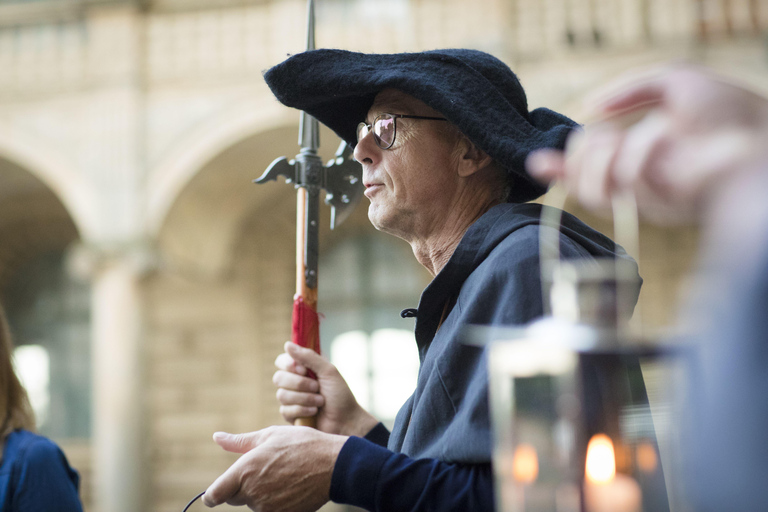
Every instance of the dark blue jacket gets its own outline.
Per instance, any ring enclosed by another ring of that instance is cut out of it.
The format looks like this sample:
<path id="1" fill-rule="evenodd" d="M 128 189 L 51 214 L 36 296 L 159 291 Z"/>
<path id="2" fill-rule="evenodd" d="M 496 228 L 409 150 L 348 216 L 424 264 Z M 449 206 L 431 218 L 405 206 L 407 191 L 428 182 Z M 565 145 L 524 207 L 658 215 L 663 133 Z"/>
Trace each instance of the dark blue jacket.
<path id="1" fill-rule="evenodd" d="M 421 363 L 416 390 L 399 412 L 386 449 L 382 445 L 386 436 L 381 425 L 364 439 L 351 438 L 342 449 L 333 474 L 330 499 L 376 511 L 493 511 L 493 498 L 487 364 L 485 349 L 462 344 L 461 331 L 467 325 L 524 325 L 543 314 L 539 264 L 539 222 L 541 206 L 534 204 L 502 204 L 491 209 L 470 227 L 447 264 L 423 292 L 416 314 L 415 332 Z M 560 240 L 561 258 L 628 257 L 612 241 L 568 214 L 564 214 Z"/>
<path id="2" fill-rule="evenodd" d="M 56 444 L 46 438 L 24 430 L 19 430 L 11 433 L 6 440 L 0 465 L 0 509 L 4 512 L 82 512 L 82 508 L 78 495 L 79 475 L 68 463 L 64 454 Z"/>

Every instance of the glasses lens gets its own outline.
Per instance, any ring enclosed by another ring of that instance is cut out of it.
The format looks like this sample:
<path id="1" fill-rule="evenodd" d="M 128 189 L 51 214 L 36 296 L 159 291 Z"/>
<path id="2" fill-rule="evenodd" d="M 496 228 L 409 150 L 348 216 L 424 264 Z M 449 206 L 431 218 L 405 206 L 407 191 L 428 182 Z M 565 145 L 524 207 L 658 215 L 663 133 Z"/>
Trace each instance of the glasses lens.
<path id="1" fill-rule="evenodd" d="M 367 124 L 363 122 L 362 122 L 358 124 L 357 129 L 357 140 L 358 144 L 369 132 L 370 130 L 370 125 Z"/>
<path id="2" fill-rule="evenodd" d="M 387 114 L 379 115 L 375 120 L 373 129 L 375 138 L 377 139 L 377 142 L 381 148 L 386 149 L 392 146 L 394 142 L 396 129 L 395 124 L 395 118 Z"/>

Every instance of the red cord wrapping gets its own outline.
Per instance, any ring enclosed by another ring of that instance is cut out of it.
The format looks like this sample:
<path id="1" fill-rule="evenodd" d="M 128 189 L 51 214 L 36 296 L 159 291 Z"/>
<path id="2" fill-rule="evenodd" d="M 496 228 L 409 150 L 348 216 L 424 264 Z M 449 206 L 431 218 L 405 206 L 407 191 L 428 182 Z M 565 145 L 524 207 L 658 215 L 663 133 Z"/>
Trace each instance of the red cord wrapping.
<path id="1" fill-rule="evenodd" d="M 292 317 L 292 341 L 301 346 L 311 349 L 320 354 L 319 331 L 319 318 L 318 313 L 304 302 L 303 298 L 299 296 L 294 301 Z M 316 378 L 315 373 L 309 370 L 309 377 Z"/>

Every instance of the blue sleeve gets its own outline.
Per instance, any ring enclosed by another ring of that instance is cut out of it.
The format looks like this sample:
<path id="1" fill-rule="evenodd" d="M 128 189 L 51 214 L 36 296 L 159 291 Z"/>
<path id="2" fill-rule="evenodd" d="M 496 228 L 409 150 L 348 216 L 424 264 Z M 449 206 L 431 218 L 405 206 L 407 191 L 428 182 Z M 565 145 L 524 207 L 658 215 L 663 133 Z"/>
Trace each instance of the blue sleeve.
<path id="1" fill-rule="evenodd" d="M 378 423 L 375 427 L 364 436 L 364 440 L 365 439 L 383 447 L 387 447 L 389 441 L 390 433 L 386 427 L 382 423 Z"/>
<path id="2" fill-rule="evenodd" d="M 19 456 L 19 471 L 13 498 L 13 512 L 83 512 L 78 493 L 79 476 L 69 465 L 62 451 L 52 442 L 46 439 L 39 439 L 29 444 Z"/>
<path id="3" fill-rule="evenodd" d="M 469 511 L 480 512 L 494 510 L 492 472 L 490 463 L 476 464 L 452 464 L 433 459 L 413 459 L 401 454 L 393 452 L 364 439 L 350 437 L 341 450 L 334 469 L 330 492 L 331 500 L 360 507 L 373 512 Z"/>

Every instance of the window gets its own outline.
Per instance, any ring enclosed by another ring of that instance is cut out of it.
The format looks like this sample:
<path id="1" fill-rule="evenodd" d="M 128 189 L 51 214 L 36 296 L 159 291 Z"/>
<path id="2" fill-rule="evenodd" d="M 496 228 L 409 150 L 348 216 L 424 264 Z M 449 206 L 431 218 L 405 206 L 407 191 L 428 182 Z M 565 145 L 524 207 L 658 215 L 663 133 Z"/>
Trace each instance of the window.
<path id="1" fill-rule="evenodd" d="M 431 277 L 415 260 L 410 249 L 406 244 L 382 235 L 350 237 L 323 255 L 320 271 L 320 288 L 322 292 L 318 309 L 325 316 L 321 323 L 321 338 L 324 351 L 346 379 L 359 403 L 391 428 L 397 412 L 415 388 L 419 362 L 413 331 L 413 320 L 400 318 L 400 310 L 416 306 L 422 290 Z"/>
<path id="2" fill-rule="evenodd" d="M 419 364 L 418 355 L 412 331 L 403 329 L 379 329 L 369 334 L 360 330 L 346 332 L 331 340 L 330 358 L 348 382 L 358 402 L 375 416 L 391 426 L 399 409 L 415 389 Z"/>
<path id="3" fill-rule="evenodd" d="M 69 279 L 64 267 L 64 251 L 54 251 L 40 255 L 20 266 L 2 292 L 2 301 L 6 310 L 15 346 L 14 357 L 17 370 L 29 394 L 37 419 L 38 429 L 44 435 L 58 439 L 73 438 L 86 438 L 90 436 L 90 295 L 88 285 Z"/>
<path id="4" fill-rule="evenodd" d="M 39 345 L 23 345 L 14 349 L 13 358 L 15 371 L 27 393 L 34 411 L 37 424 L 42 425 L 47 422 L 50 409 L 50 360 L 48 350 Z"/>

